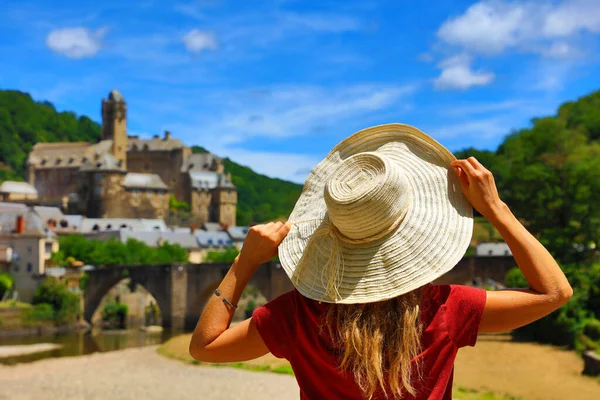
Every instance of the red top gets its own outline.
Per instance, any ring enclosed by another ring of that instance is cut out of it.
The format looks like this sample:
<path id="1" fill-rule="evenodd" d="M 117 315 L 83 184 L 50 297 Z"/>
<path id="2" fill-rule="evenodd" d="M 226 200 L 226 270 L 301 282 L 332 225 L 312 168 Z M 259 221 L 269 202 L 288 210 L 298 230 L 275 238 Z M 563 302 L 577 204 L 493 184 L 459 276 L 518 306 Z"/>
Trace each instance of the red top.
<path id="1" fill-rule="evenodd" d="M 261 337 L 272 354 L 279 358 L 285 358 L 290 362 L 300 388 L 300 399 L 362 399 L 361 392 L 352 375 L 339 372 L 329 340 L 318 331 L 322 323 L 321 317 L 328 304 L 315 301 L 302 296 L 296 289 L 279 297 L 254 311 L 253 318 Z M 486 291 L 472 287 L 455 285 L 428 285 L 424 288 L 422 309 L 423 335 L 421 353 L 424 381 L 415 385 L 419 393 L 416 397 L 409 396 L 403 398 L 408 400 L 419 399 L 452 399 L 452 384 L 455 358 L 459 347 L 474 346 L 477 339 L 478 330 L 486 300 Z M 384 399 L 382 393 L 375 394 L 374 399 Z"/>

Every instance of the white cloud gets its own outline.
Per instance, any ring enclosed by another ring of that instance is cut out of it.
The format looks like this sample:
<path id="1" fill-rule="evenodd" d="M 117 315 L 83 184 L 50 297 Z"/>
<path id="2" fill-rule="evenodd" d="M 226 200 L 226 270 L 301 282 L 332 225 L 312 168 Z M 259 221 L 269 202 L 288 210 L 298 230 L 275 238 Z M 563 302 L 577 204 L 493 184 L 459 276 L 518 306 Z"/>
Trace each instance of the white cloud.
<path id="1" fill-rule="evenodd" d="M 492 145 L 497 145 L 499 139 L 504 137 L 510 133 L 511 127 L 505 122 L 511 118 L 506 115 L 499 115 L 490 118 L 478 119 L 472 119 L 467 122 L 461 122 L 454 124 L 449 124 L 439 127 L 434 127 L 426 131 L 435 138 L 443 143 L 453 150 L 467 147 L 484 148 L 488 148 Z"/>
<path id="2" fill-rule="evenodd" d="M 308 134 L 322 129 L 327 126 L 334 126 L 342 121 L 375 113 L 392 105 L 415 90 L 414 86 L 372 85 L 357 85 L 343 88 L 328 88 L 309 86 L 295 86 L 256 89 L 245 93 L 234 92 L 213 100 L 220 109 L 228 110 L 222 115 L 212 115 L 203 127 L 204 131 L 219 135 L 221 142 L 228 145 L 242 142 L 252 137 L 283 138 Z"/>
<path id="3" fill-rule="evenodd" d="M 187 50 L 193 53 L 199 53 L 205 50 L 213 50 L 218 48 L 218 44 L 215 36 L 212 32 L 202 31 L 197 29 L 193 29 L 186 34 L 183 38 Z"/>
<path id="4" fill-rule="evenodd" d="M 441 90 L 449 90 L 453 89 L 464 90 L 474 86 L 484 86 L 489 84 L 493 81 L 494 77 L 493 73 L 479 70 L 475 71 L 471 69 L 471 61 L 469 57 L 463 56 L 457 56 L 445 60 L 439 65 L 442 71 L 439 77 L 434 80 L 434 87 Z"/>
<path id="5" fill-rule="evenodd" d="M 486 53 L 496 53 L 514 45 L 520 41 L 527 30 L 527 18 L 530 13 L 526 5 L 514 3 L 507 3 L 501 1 L 479 2 L 468 8 L 464 14 L 448 20 L 438 29 L 438 37 L 449 44 L 461 46 L 475 52 Z"/>
<path id="6" fill-rule="evenodd" d="M 439 38 L 445 43 L 460 47 L 470 52 L 482 54 L 496 54 L 512 48 L 529 52 L 544 52 L 554 38 L 571 39 L 575 41 L 577 33 L 583 32 L 600 33 L 600 8 L 597 0 L 565 0 L 559 3 L 544 3 L 531 0 L 518 2 L 502 0 L 489 0 L 479 2 L 471 6 L 461 15 L 449 19 L 441 25 L 437 33 Z"/>
<path id="7" fill-rule="evenodd" d="M 94 32 L 85 27 L 76 27 L 74 28 L 64 28 L 51 31 L 47 37 L 46 42 L 47 46 L 52 50 L 56 52 L 64 55 L 70 58 L 82 58 L 94 56 L 102 47 L 102 39 L 106 32 L 106 28 L 99 29 Z"/>
<path id="8" fill-rule="evenodd" d="M 597 0 L 574 0 L 570 1 L 566 1 L 557 6 L 549 12 L 545 18 L 543 29 L 543 33 L 547 36 L 554 37 L 566 37 L 581 31 L 588 31 L 594 33 L 600 32 L 600 5 Z"/>
<path id="9" fill-rule="evenodd" d="M 544 56 L 552 58 L 568 58 L 575 57 L 579 56 L 579 52 L 572 46 L 567 43 L 563 42 L 556 42 L 551 44 L 548 48 L 546 48 L 541 52 Z"/>

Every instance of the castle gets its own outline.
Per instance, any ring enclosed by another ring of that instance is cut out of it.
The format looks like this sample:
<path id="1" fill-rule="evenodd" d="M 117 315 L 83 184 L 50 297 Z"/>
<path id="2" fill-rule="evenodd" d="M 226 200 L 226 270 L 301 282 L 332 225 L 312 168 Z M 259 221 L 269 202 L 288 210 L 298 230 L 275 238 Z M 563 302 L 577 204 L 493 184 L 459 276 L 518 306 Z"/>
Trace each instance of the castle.
<path id="1" fill-rule="evenodd" d="M 172 138 L 169 132 L 165 132 L 164 136 L 147 139 L 127 135 L 127 105 L 123 97 L 117 90 L 113 90 L 102 102 L 102 129 L 101 140 L 97 143 L 36 143 L 27 158 L 27 181 L 37 190 L 41 204 L 57 205 L 69 213 L 82 214 L 92 218 L 151 218 L 166 219 L 170 212 L 169 207 L 171 194 L 176 200 L 186 202 L 190 205 L 191 222 L 200 225 L 210 222 L 215 222 L 228 226 L 236 226 L 237 192 L 229 174 L 225 173 L 222 160 L 210 153 L 195 154 L 179 140 Z"/>

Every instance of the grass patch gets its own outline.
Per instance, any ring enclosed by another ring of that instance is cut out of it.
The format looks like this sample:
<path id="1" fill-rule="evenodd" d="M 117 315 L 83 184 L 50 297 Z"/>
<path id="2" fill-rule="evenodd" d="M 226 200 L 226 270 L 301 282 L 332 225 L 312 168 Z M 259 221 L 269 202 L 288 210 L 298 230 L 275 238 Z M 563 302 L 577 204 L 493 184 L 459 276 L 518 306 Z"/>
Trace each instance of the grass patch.
<path id="1" fill-rule="evenodd" d="M 8 300 L 10 301 L 0 301 L 0 309 L 8 309 L 12 308 L 25 309 L 31 309 L 32 305 L 31 304 L 18 301 Z"/>
<path id="2" fill-rule="evenodd" d="M 522 397 L 517 397 L 509 395 L 498 394 L 491 391 L 480 391 L 472 389 L 461 387 L 456 387 L 456 385 L 453 389 L 453 399 L 456 400 L 523 400 Z"/>
<path id="3" fill-rule="evenodd" d="M 193 359 L 188 352 L 188 348 L 191 334 L 187 334 L 175 337 L 166 342 L 157 349 L 158 353 L 169 358 L 174 359 L 195 365 L 199 365 L 219 367 L 228 367 L 241 369 L 258 372 L 269 372 L 293 375 L 293 371 L 290 364 L 286 360 L 277 358 L 269 354 L 257 359 L 243 362 L 225 363 L 206 363 Z"/>

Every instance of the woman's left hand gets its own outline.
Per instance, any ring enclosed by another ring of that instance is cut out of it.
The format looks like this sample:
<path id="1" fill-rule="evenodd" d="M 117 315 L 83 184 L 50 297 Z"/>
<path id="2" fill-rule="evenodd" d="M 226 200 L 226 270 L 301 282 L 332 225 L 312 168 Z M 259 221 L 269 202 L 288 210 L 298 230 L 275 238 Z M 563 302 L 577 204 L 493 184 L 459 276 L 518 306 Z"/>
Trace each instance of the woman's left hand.
<path id="1" fill-rule="evenodd" d="M 277 250 L 279 245 L 288 233 L 292 225 L 288 222 L 284 224 L 281 222 L 271 222 L 267 224 L 253 226 L 248 233 L 239 256 L 240 261 L 250 266 L 255 267 L 267 262 L 277 255 Z"/>

